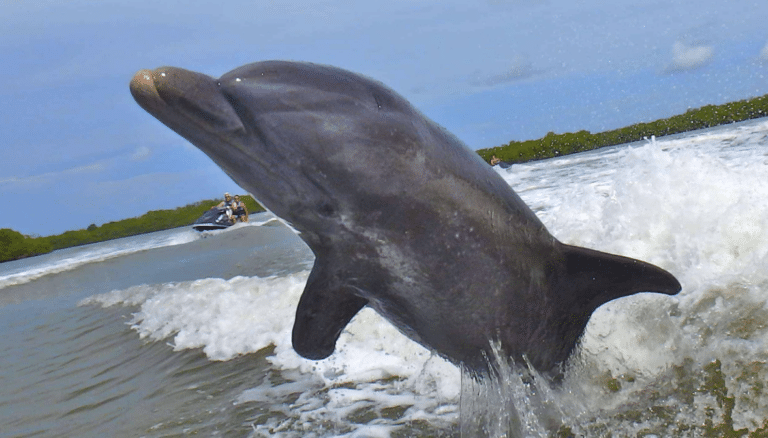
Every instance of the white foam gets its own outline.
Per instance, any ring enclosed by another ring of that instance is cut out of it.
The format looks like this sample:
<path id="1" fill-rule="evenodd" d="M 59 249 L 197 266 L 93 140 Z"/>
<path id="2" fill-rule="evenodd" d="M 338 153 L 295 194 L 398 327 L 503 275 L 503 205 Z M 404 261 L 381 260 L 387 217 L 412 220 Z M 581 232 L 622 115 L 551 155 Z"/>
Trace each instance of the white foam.
<path id="1" fill-rule="evenodd" d="M 700 369 L 718 358 L 726 375 L 729 394 L 737 394 L 737 408 L 732 417 L 738 427 L 758 428 L 768 408 L 768 395 L 755 392 L 749 384 L 768 378 L 765 365 L 738 379 L 742 363 L 768 363 L 768 311 L 764 294 L 768 288 L 768 187 L 768 160 L 765 153 L 767 122 L 758 124 L 676 140 L 659 140 L 630 148 L 514 166 L 508 172 L 498 170 L 536 211 L 555 236 L 565 242 L 646 260 L 670 270 L 681 282 L 684 290 L 677 298 L 644 293 L 603 305 L 593 316 L 561 389 L 541 386 L 537 393 L 574 431 L 611 430 L 631 437 L 651 430 L 660 437 L 675 433 L 673 426 L 658 425 L 665 418 L 645 417 L 635 423 L 618 414 L 634 403 L 640 403 L 639 412 L 646 412 L 649 403 L 679 411 L 672 424 L 702 425 L 712 414 L 704 408 L 720 409 L 717 399 L 697 388 L 693 405 L 674 392 L 681 379 L 694 379 Z M 387 436 L 407 422 L 422 419 L 435 426 L 457 422 L 461 377 L 457 369 L 408 339 L 368 308 L 360 312 L 342 334 L 332 357 L 318 362 L 301 359 L 292 349 L 290 339 L 295 309 L 309 273 L 303 272 L 282 277 L 215 279 L 151 286 L 139 286 L 87 299 L 84 304 L 139 306 L 131 325 L 143 338 L 169 342 L 177 349 L 200 348 L 215 361 L 276 346 L 268 359 L 284 384 L 267 381 L 243 393 L 237 402 L 272 403 L 267 421 L 254 425 L 254 436 L 328 436 L 330 432 L 317 431 L 317 424 L 332 424 L 338 436 Z M 380 411 L 397 406 L 405 411 L 395 420 L 354 421 L 354 417 L 367 410 Z M 533 395 L 521 379 L 511 379 L 517 407 Z M 521 419 L 527 431 L 540 431 L 545 420 L 527 411 Z M 608 380 L 621 386 L 621 391 L 606 390 Z M 682 378 L 670 370 L 691 370 Z"/>
<path id="2" fill-rule="evenodd" d="M 697 141 L 674 140 L 668 143 L 659 141 L 623 151 L 611 165 L 617 170 L 608 181 L 596 181 L 592 184 L 572 186 L 556 195 L 563 201 L 542 214 L 542 218 L 553 233 L 565 242 L 620 254 L 648 261 L 668 269 L 676 275 L 683 285 L 679 303 L 690 310 L 709 289 L 729 289 L 735 284 L 747 282 L 760 284 L 768 280 L 768 235 L 760 230 L 768 230 L 768 182 L 768 169 L 758 149 L 737 160 L 722 158 L 709 150 L 693 147 Z M 636 372 L 656 372 L 666 368 L 682 356 L 680 351 L 687 343 L 669 316 L 669 307 L 676 301 L 653 295 L 639 296 L 616 301 L 596 312 L 584 338 L 586 349 L 614 347 L 615 362 L 637 367 Z M 710 143 L 721 144 L 722 139 L 733 138 L 733 133 L 704 135 Z"/>
<path id="3" fill-rule="evenodd" d="M 598 424 L 631 436 L 665 421 L 657 418 L 634 426 L 611 417 L 639 400 L 664 404 L 679 412 L 679 424 L 701 425 L 714 414 L 686 403 L 675 385 L 697 379 L 684 374 L 676 375 L 671 370 L 684 369 L 702 376 L 701 369 L 719 361 L 726 378 L 729 394 L 738 400 L 732 416 L 735 428 L 745 427 L 753 430 L 764 425 L 768 395 L 749 387 L 768 376 L 768 308 L 765 297 L 768 286 L 768 200 L 768 122 L 763 122 L 671 140 L 662 139 L 600 155 L 565 157 L 561 160 L 579 161 L 580 170 L 559 165 L 559 160 L 522 165 L 500 172 L 529 205 L 538 206 L 538 215 L 556 237 L 565 242 L 646 260 L 670 270 L 682 282 L 683 290 L 677 298 L 645 293 L 607 303 L 593 314 L 567 377 L 565 387 L 556 401 L 570 424 L 583 424 L 587 435 L 590 425 Z M 696 402 L 721 412 L 723 407 L 701 388 Z M 616 379 L 622 391 L 606 392 L 606 379 Z M 663 401 L 648 399 L 655 391 Z"/>
<path id="4" fill-rule="evenodd" d="M 458 369 L 404 336 L 370 309 L 363 309 L 342 333 L 333 356 L 321 361 L 312 361 L 301 358 L 293 350 L 290 338 L 295 309 L 306 282 L 308 271 L 283 277 L 237 277 L 230 280 L 212 279 L 157 285 L 141 285 L 88 298 L 81 305 L 126 305 L 139 307 L 130 323 L 142 338 L 168 342 L 176 350 L 199 348 L 212 360 L 226 360 L 274 346 L 274 354 L 267 359 L 290 381 L 276 387 L 269 382 L 245 392 L 237 402 L 258 401 L 294 393 L 298 387 L 306 394 L 300 399 L 292 402 L 291 430 L 314 424 L 318 418 L 333 418 L 342 423 L 348 423 L 344 416 L 372 406 L 379 410 L 395 406 L 409 406 L 406 418 L 448 422 L 455 421 L 461 380 Z M 397 426 L 377 427 L 359 425 L 354 427 L 355 433 L 383 433 Z M 256 429 L 274 431 L 277 425 L 269 423 Z M 395 387 L 381 381 L 397 380 Z M 273 409 L 284 409 L 277 402 Z"/>

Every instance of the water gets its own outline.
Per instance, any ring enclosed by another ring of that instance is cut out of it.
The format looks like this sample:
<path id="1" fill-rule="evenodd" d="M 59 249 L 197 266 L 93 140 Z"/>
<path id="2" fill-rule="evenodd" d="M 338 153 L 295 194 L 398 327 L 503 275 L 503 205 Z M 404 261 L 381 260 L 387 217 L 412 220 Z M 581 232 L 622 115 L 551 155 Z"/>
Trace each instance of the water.
<path id="1" fill-rule="evenodd" d="M 291 350 L 290 337 L 294 311 L 313 261 L 311 253 L 291 231 L 263 214 L 252 217 L 251 223 L 205 234 L 179 229 L 81 247 L 0 265 L 0 437 L 181 436 L 456 437 L 463 433 L 496 436 L 745 436 L 766 436 L 768 421 L 768 183 L 768 121 L 760 120 L 672 138 L 644 142 L 497 170 L 532 207 L 554 235 L 564 242 L 648 260 L 674 273 L 684 286 L 677 298 L 642 294 L 605 304 L 594 315 L 560 385 L 552 385 L 524 367 L 496 359 L 504 371 L 490 387 L 462 377 L 458 369 L 409 340 L 370 310 L 364 309 L 345 330 L 331 358 L 317 362 L 301 359 Z"/>

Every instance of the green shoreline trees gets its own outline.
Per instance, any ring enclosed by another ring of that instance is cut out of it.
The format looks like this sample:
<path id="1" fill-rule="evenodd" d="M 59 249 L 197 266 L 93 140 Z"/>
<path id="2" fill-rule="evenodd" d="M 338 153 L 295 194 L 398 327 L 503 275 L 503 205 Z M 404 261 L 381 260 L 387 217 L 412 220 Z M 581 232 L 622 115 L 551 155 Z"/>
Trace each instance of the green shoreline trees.
<path id="1" fill-rule="evenodd" d="M 35 237 L 25 236 L 18 232 L 10 229 L 0 229 L 0 262 L 13 260 L 47 253 L 54 250 L 163 230 L 190 225 L 207 210 L 221 201 L 215 200 L 205 200 L 171 210 L 161 210 L 151 211 L 139 217 L 106 223 L 100 226 L 92 224 L 85 229 L 65 232 L 61 234 L 43 237 Z M 264 211 L 263 207 L 256 202 L 250 195 L 241 195 L 241 199 L 245 203 L 249 213 Z"/>
<path id="2" fill-rule="evenodd" d="M 53 250 L 50 243 L 40 238 L 29 237 L 10 229 L 0 229 L 0 262 L 11 260 L 47 253 Z"/>
<path id="3" fill-rule="evenodd" d="M 596 149 L 602 147 L 630 143 L 654 136 L 658 137 L 768 116 L 768 95 L 751 99 L 728 103 L 719 106 L 711 105 L 696 109 L 690 109 L 686 113 L 647 123 L 640 123 L 619 129 L 592 134 L 584 130 L 573 133 L 556 134 L 551 131 L 542 139 L 522 141 L 512 141 L 507 144 L 492 148 L 481 149 L 476 152 L 489 164 L 493 156 L 507 163 L 517 163 L 548 158 Z"/>
<path id="4" fill-rule="evenodd" d="M 658 137 L 768 116 L 768 95 L 716 106 L 711 105 L 689 110 L 683 114 L 647 123 L 639 123 L 624 128 L 593 134 L 584 130 L 573 133 L 556 134 L 551 132 L 539 140 L 513 141 L 505 145 L 477 150 L 478 154 L 489 163 L 494 155 L 503 161 L 509 163 L 537 160 L 586 151 L 602 147 L 634 142 L 653 136 Z M 107 223 L 101 226 L 91 225 L 86 229 L 66 232 L 59 235 L 43 237 L 29 237 L 10 229 L 0 229 L 0 262 L 47 253 L 54 250 L 178 227 L 190 225 L 209 208 L 219 202 L 214 200 L 205 200 L 172 210 L 151 211 L 140 217 Z M 265 210 L 252 197 L 243 194 L 242 198 L 251 213 Z"/>

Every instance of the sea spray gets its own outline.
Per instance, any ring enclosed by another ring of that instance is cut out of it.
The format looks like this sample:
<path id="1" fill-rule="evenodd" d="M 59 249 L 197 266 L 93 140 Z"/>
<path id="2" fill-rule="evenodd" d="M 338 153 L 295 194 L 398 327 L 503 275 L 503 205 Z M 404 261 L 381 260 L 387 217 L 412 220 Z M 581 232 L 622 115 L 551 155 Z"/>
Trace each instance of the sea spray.
<path id="1" fill-rule="evenodd" d="M 524 356 L 524 363 L 516 363 L 505 353 L 497 342 L 491 342 L 491 356 L 487 357 L 489 373 L 478 374 L 462 369 L 462 389 L 460 403 L 460 430 L 462 438 L 478 437 L 499 438 L 521 438 L 550 436 L 568 428 L 564 425 L 569 421 L 569 416 L 565 409 L 568 402 L 572 405 L 568 406 L 572 412 L 578 412 L 581 405 L 573 398 L 563 397 L 558 376 L 557 382 L 550 376 L 543 375 L 534 369 Z"/>

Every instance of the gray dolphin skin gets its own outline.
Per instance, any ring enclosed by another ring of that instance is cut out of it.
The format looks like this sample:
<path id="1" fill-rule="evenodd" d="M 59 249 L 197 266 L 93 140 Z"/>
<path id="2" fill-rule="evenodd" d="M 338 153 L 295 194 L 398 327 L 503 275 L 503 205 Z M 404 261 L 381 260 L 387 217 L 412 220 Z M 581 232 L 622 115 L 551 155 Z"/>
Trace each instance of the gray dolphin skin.
<path id="1" fill-rule="evenodd" d="M 276 215 L 292 225 L 317 257 L 297 309 L 292 338 L 295 351 L 306 358 L 321 359 L 330 355 L 342 330 L 362 307 L 370 306 L 410 338 L 473 373 L 487 372 L 492 342 L 500 344 L 505 353 L 518 362 L 525 356 L 539 372 L 556 373 L 575 347 L 594 309 L 611 300 L 640 292 L 675 294 L 682 288 L 676 278 L 663 269 L 641 261 L 564 244 L 555 239 L 521 199 L 492 168 L 454 136 L 418 112 L 406 100 L 379 82 L 336 67 L 299 62 L 267 61 L 242 66 L 218 78 L 174 67 L 138 71 L 129 84 L 137 104 L 204 152 L 238 184 Z"/>

